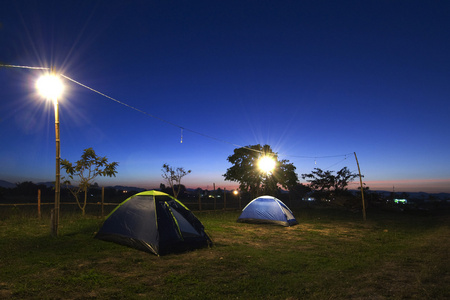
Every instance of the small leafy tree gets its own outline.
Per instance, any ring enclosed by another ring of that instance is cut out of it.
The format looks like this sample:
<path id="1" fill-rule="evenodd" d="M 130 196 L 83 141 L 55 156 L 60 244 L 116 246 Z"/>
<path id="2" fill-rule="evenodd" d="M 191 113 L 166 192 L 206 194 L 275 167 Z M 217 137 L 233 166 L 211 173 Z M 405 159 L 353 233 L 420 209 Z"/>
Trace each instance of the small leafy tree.
<path id="1" fill-rule="evenodd" d="M 82 212 L 83 217 L 85 214 L 85 210 L 87 202 L 87 193 L 88 189 L 92 184 L 95 178 L 99 176 L 106 176 L 110 177 L 115 176 L 117 172 L 116 169 L 119 163 L 115 162 L 109 163 L 107 158 L 98 156 L 92 148 L 86 148 L 83 153 L 80 160 L 79 160 L 73 164 L 65 159 L 61 159 L 61 167 L 68 174 L 67 178 L 63 176 L 63 184 L 65 184 L 75 198 L 78 205 Z M 81 203 L 79 196 L 80 192 L 84 192 L 84 201 Z M 73 185 L 77 183 L 77 186 Z"/>
<path id="2" fill-rule="evenodd" d="M 184 168 L 180 167 L 179 167 L 175 169 L 169 165 L 167 164 L 163 164 L 162 169 L 161 169 L 163 173 L 162 176 L 166 181 L 171 188 L 173 192 L 173 195 L 176 199 L 178 195 L 179 194 L 182 187 L 181 183 L 181 179 L 188 174 L 191 173 L 191 170 L 184 170 Z"/>

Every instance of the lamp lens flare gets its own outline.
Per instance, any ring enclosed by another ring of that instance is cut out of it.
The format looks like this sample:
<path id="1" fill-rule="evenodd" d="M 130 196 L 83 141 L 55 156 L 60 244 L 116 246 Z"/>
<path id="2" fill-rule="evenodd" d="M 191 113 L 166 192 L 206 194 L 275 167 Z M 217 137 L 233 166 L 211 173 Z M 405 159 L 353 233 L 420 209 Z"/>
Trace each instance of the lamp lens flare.
<path id="1" fill-rule="evenodd" d="M 263 171 L 267 173 L 272 172 L 275 167 L 275 160 L 272 158 L 268 156 L 264 156 L 259 160 L 258 165 L 258 167 Z"/>
<path id="2" fill-rule="evenodd" d="M 41 77 L 40 77 L 36 83 L 36 87 L 42 96 L 43 96 L 49 99 L 55 99 L 60 96 L 64 88 L 62 83 L 60 79 L 56 76 L 48 74 Z"/>

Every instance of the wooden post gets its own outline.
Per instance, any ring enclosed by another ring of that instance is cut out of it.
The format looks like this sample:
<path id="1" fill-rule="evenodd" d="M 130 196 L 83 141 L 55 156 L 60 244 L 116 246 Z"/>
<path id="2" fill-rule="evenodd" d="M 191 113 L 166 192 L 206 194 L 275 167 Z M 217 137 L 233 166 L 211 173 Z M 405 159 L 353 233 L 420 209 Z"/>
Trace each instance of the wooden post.
<path id="1" fill-rule="evenodd" d="M 356 154 L 356 152 L 354 152 L 354 154 L 358 168 L 360 181 L 361 192 L 362 200 L 363 218 L 364 221 L 366 221 L 366 215 L 365 206 L 364 193 L 362 179 L 359 163 Z"/>
<path id="2" fill-rule="evenodd" d="M 239 210 L 242 210 L 241 199 L 241 194 L 239 191 L 238 196 L 239 206 Z"/>
<path id="3" fill-rule="evenodd" d="M 38 219 L 41 219 L 41 191 L 42 190 L 38 189 L 38 200 L 37 198 L 38 202 Z"/>
<path id="4" fill-rule="evenodd" d="M 290 194 L 292 194 L 290 190 L 288 191 L 289 203 L 289 207 L 293 207 L 292 204 L 292 195 Z"/>
<path id="5" fill-rule="evenodd" d="M 224 188 L 224 210 L 226 210 L 226 188 Z"/>
<path id="6" fill-rule="evenodd" d="M 201 197 L 201 192 L 199 192 L 198 195 L 198 203 L 199 209 L 201 212 L 202 208 Z"/>
<path id="7" fill-rule="evenodd" d="M 55 223 L 55 210 L 53 207 L 51 210 L 51 223 L 53 227 Z"/>
<path id="8" fill-rule="evenodd" d="M 216 194 L 215 183 L 213 183 L 213 187 L 214 191 L 213 195 L 214 199 L 214 212 L 216 209 Z"/>
<path id="9" fill-rule="evenodd" d="M 53 218 L 51 233 L 54 237 L 58 236 L 59 219 L 60 211 L 60 135 L 59 112 L 59 106 L 56 96 L 53 100 L 54 104 L 55 116 L 55 132 L 56 154 L 56 173 L 55 178 L 56 176 L 55 185 L 55 198 Z"/>
<path id="10" fill-rule="evenodd" d="M 101 203 L 101 218 L 105 217 L 104 216 L 104 187 L 102 187 Z"/>

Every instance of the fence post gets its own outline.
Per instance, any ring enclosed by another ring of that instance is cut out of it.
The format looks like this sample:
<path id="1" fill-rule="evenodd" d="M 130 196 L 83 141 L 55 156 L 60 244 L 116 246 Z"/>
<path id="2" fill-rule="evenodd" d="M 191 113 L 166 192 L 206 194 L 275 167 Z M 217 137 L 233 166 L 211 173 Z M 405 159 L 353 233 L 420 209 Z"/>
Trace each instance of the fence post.
<path id="1" fill-rule="evenodd" d="M 214 212 L 216 209 L 216 194 L 215 183 L 213 183 L 214 195 L 213 193 L 214 201 Z"/>
<path id="2" fill-rule="evenodd" d="M 226 210 L 226 187 L 224 187 L 224 210 Z"/>
<path id="3" fill-rule="evenodd" d="M 104 216 L 104 187 L 102 187 L 101 203 L 101 218 L 105 217 Z"/>
<path id="4" fill-rule="evenodd" d="M 292 198 L 291 191 L 288 192 L 289 200 L 289 207 L 292 207 Z"/>
<path id="5" fill-rule="evenodd" d="M 53 227 L 55 223 L 55 208 L 52 208 L 51 211 L 51 223 Z"/>
<path id="6" fill-rule="evenodd" d="M 41 191 L 42 190 L 38 189 L 38 200 L 37 198 L 38 202 L 38 218 L 40 221 L 41 217 Z"/>
<path id="7" fill-rule="evenodd" d="M 201 212 L 202 208 L 201 198 L 201 194 L 199 191 L 198 196 L 198 203 L 199 209 Z"/>

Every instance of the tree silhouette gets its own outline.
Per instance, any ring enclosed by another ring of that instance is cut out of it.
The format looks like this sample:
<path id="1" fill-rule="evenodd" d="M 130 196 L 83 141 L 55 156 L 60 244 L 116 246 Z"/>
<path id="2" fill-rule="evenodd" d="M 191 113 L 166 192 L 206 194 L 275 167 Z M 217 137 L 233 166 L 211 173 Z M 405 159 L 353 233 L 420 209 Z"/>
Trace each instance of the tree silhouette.
<path id="1" fill-rule="evenodd" d="M 161 169 L 163 173 L 162 176 L 166 181 L 171 188 L 173 192 L 173 195 L 176 199 L 182 187 L 185 187 L 181 185 L 181 179 L 188 174 L 191 173 L 191 170 L 185 171 L 183 167 L 179 167 L 175 169 L 167 164 L 163 164 L 162 169 Z"/>
<path id="2" fill-rule="evenodd" d="M 309 182 L 311 189 L 315 190 L 322 196 L 326 197 L 330 197 L 333 192 L 337 196 L 341 195 L 347 191 L 347 187 L 350 181 L 351 181 L 359 175 L 351 172 L 345 167 L 340 170 L 334 175 L 334 171 L 324 171 L 320 168 L 316 168 L 309 174 L 302 174 L 302 178 Z"/>

